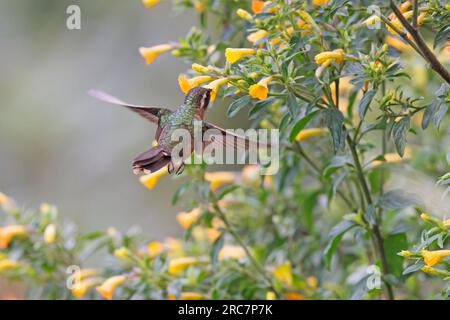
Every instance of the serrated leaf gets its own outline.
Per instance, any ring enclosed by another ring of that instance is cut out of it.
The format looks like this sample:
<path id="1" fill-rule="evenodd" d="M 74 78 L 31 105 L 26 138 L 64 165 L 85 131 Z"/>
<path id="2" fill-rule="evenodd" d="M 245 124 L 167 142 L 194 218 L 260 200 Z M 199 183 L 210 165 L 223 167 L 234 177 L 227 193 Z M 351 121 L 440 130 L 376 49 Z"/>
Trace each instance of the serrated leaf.
<path id="1" fill-rule="evenodd" d="M 365 92 L 361 100 L 360 101 L 358 109 L 360 119 L 363 119 L 366 113 L 368 108 L 376 93 L 376 92 L 377 91 L 372 89 Z"/>
<path id="2" fill-rule="evenodd" d="M 404 117 L 401 119 L 393 125 L 393 137 L 395 146 L 398 153 L 403 158 L 406 143 L 406 139 L 407 133 L 410 127 L 410 118 L 408 117 Z"/>
<path id="3" fill-rule="evenodd" d="M 246 105 L 251 101 L 251 97 L 247 95 L 246 95 L 232 102 L 229 107 L 227 111 L 227 116 L 229 117 L 233 117 Z"/>

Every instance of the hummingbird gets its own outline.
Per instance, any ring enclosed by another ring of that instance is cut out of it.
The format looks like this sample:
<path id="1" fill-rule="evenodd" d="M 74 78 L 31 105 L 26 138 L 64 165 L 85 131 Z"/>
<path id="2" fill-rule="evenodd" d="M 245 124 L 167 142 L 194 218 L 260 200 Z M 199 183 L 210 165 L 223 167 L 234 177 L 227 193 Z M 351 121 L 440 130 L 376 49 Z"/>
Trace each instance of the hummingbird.
<path id="1" fill-rule="evenodd" d="M 194 129 L 194 121 L 202 121 L 202 133 L 209 129 L 215 129 L 217 134 L 211 137 L 210 142 L 218 143 L 224 146 L 231 146 L 235 149 L 239 147 L 248 148 L 252 142 L 246 137 L 240 136 L 226 130 L 204 120 L 205 112 L 209 104 L 211 97 L 211 89 L 202 87 L 196 87 L 189 90 L 185 97 L 183 104 L 179 106 L 173 111 L 163 107 L 131 104 L 123 101 L 107 93 L 97 90 L 91 90 L 87 93 L 95 98 L 105 102 L 123 106 L 134 112 L 158 126 L 154 138 L 157 142 L 157 145 L 139 155 L 133 160 L 132 167 L 135 174 L 155 172 L 166 166 L 170 175 L 174 172 L 178 175 L 182 173 L 184 169 L 184 162 L 178 164 L 173 161 L 171 154 L 175 146 L 179 144 L 179 141 L 173 141 L 171 137 L 173 132 L 177 129 L 187 129 L 192 136 L 191 145 L 193 145 Z M 191 155 L 180 155 L 185 159 Z"/>

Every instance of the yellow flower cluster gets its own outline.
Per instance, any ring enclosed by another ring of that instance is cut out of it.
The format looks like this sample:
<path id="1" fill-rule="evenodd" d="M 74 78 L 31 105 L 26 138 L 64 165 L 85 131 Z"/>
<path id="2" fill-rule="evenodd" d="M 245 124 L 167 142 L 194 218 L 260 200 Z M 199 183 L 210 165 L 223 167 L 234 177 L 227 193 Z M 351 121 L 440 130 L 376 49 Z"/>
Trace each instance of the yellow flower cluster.
<path id="1" fill-rule="evenodd" d="M 10 242 L 13 238 L 26 235 L 28 232 L 26 227 L 22 225 L 9 225 L 4 227 L 0 227 L 0 248 L 7 248 Z"/>

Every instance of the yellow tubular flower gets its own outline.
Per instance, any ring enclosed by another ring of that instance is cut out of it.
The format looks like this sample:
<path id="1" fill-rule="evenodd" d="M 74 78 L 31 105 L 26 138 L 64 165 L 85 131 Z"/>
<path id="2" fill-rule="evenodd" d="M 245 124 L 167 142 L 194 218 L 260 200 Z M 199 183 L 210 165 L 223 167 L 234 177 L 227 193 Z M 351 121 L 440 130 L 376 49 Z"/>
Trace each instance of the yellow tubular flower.
<path id="1" fill-rule="evenodd" d="M 199 12 L 203 12 L 206 8 L 207 6 L 205 2 L 200 0 L 198 0 L 193 3 L 194 8 Z"/>
<path id="2" fill-rule="evenodd" d="M 219 91 L 220 86 L 225 84 L 228 82 L 228 78 L 221 78 L 211 82 L 207 85 L 204 87 L 212 90 L 211 93 L 211 101 L 214 101 L 217 95 L 218 89 Z"/>
<path id="3" fill-rule="evenodd" d="M 417 22 L 419 25 L 423 24 L 425 18 L 427 14 L 426 12 L 422 12 L 417 18 Z"/>
<path id="4" fill-rule="evenodd" d="M 114 276 L 109 278 L 102 283 L 101 285 L 96 287 L 97 292 L 103 297 L 106 299 L 111 300 L 116 289 L 116 288 L 126 281 L 126 276 L 122 275 L 117 275 L 119 276 Z"/>
<path id="5" fill-rule="evenodd" d="M 164 167 L 159 170 L 155 172 L 145 175 L 141 176 L 139 179 L 139 180 L 143 185 L 149 189 L 155 188 L 154 187 L 159 179 L 167 173 L 167 168 Z"/>
<path id="6" fill-rule="evenodd" d="M 406 10 L 408 10 L 411 5 L 411 2 L 409 1 L 407 1 L 403 3 L 399 6 L 399 11 L 402 13 L 406 12 Z"/>
<path id="7" fill-rule="evenodd" d="M 375 24 L 381 21 L 380 17 L 376 15 L 372 15 L 363 22 L 364 25 L 367 26 Z"/>
<path id="8" fill-rule="evenodd" d="M 207 237 L 210 242 L 214 242 L 221 234 L 221 232 L 215 228 L 207 228 L 205 231 Z"/>
<path id="9" fill-rule="evenodd" d="M 249 55 L 255 54 L 256 51 L 254 49 L 244 48 L 227 48 L 225 52 L 225 55 L 226 59 L 229 63 L 233 63 L 237 61 L 243 57 Z"/>
<path id="10" fill-rule="evenodd" d="M 154 257 L 158 255 L 163 252 L 164 248 L 163 244 L 161 242 L 157 241 L 151 241 L 153 242 L 149 242 L 147 246 L 147 252 L 150 257 Z"/>
<path id="11" fill-rule="evenodd" d="M 203 294 L 194 292 L 182 292 L 180 295 L 180 300 L 198 300 L 207 298 Z M 171 300 L 176 300 L 176 296 L 172 293 L 169 293 L 168 295 L 168 299 Z"/>
<path id="12" fill-rule="evenodd" d="M 77 279 L 81 281 L 85 279 L 99 275 L 100 273 L 98 270 L 94 269 L 81 269 L 74 274 L 75 279 Z"/>
<path id="13" fill-rule="evenodd" d="M 88 279 L 86 280 L 85 280 L 75 284 L 71 290 L 72 293 L 75 297 L 80 298 L 84 297 L 87 291 L 98 284 L 99 284 L 99 280 L 97 279 Z"/>
<path id="14" fill-rule="evenodd" d="M 314 57 L 316 64 L 323 64 L 328 61 L 328 60 L 333 59 L 337 62 L 342 62 L 344 59 L 344 50 L 342 49 L 334 49 L 336 50 L 322 52 L 318 54 Z"/>
<path id="15" fill-rule="evenodd" d="M 241 18 L 245 20 L 250 21 L 254 18 L 253 17 L 250 13 L 243 9 L 238 9 L 236 12 L 237 15 Z"/>
<path id="16" fill-rule="evenodd" d="M 48 224 L 44 231 L 43 237 L 44 241 L 46 244 L 50 244 L 55 242 L 57 233 L 56 226 L 55 224 Z"/>
<path id="17" fill-rule="evenodd" d="M 446 257 L 450 255 L 450 250 L 438 250 L 434 251 L 422 250 L 421 254 L 424 259 L 424 261 L 426 265 L 431 267 L 440 262 Z"/>
<path id="18" fill-rule="evenodd" d="M 273 77 L 269 76 L 262 79 L 256 84 L 254 84 L 249 87 L 249 94 L 252 98 L 256 98 L 260 100 L 263 100 L 267 98 L 269 90 L 268 89 L 268 84 L 272 81 Z"/>
<path id="19" fill-rule="evenodd" d="M 298 292 L 288 292 L 286 293 L 285 294 L 285 298 L 288 300 L 304 300 L 305 298 L 306 297 L 302 294 Z"/>
<path id="20" fill-rule="evenodd" d="M 5 204 L 9 202 L 9 197 L 4 194 L 5 193 L 0 192 L 0 205 Z"/>
<path id="21" fill-rule="evenodd" d="M 288 286 L 291 286 L 293 282 L 293 278 L 292 269 L 290 262 L 285 262 L 276 267 L 272 272 L 273 276 L 278 280 Z"/>
<path id="22" fill-rule="evenodd" d="M 240 246 L 230 245 L 225 245 L 219 252 L 218 256 L 219 260 L 228 259 L 232 259 L 237 260 L 242 258 L 246 256 L 245 250 Z"/>
<path id="23" fill-rule="evenodd" d="M 327 129 L 325 128 L 308 128 L 300 131 L 297 135 L 295 139 L 297 141 L 302 141 L 310 138 L 311 137 L 319 135 L 325 132 L 327 132 Z"/>
<path id="24" fill-rule="evenodd" d="M 42 203 L 40 206 L 40 212 L 44 213 L 45 214 L 49 214 L 52 209 L 52 205 L 51 205 L 48 203 Z"/>
<path id="25" fill-rule="evenodd" d="M 195 257 L 181 257 L 183 258 L 178 258 L 170 260 L 168 267 L 168 272 L 172 274 L 175 274 L 185 269 L 190 266 L 195 265 L 200 263 L 201 261 L 199 258 Z"/>
<path id="26" fill-rule="evenodd" d="M 277 298 L 275 292 L 271 291 L 268 291 L 266 294 L 266 300 L 276 300 Z"/>
<path id="27" fill-rule="evenodd" d="M 316 277 L 315 276 L 311 276 L 306 279 L 306 284 L 307 282 L 308 286 L 314 289 L 317 287 L 318 283 L 318 281 Z"/>
<path id="28" fill-rule="evenodd" d="M 178 78 L 178 82 L 179 86 L 185 95 L 190 89 L 191 89 L 198 86 L 202 83 L 213 80 L 213 78 L 209 76 L 199 76 L 189 79 L 186 78 L 185 75 L 181 74 Z"/>
<path id="29" fill-rule="evenodd" d="M 446 219 L 448 220 L 444 220 L 443 223 L 444 227 L 445 227 L 449 228 L 450 226 L 450 219 Z"/>
<path id="30" fill-rule="evenodd" d="M 248 35 L 247 38 L 248 41 L 254 43 L 263 38 L 267 36 L 268 34 L 269 33 L 265 30 L 258 30 Z"/>
<path id="31" fill-rule="evenodd" d="M 386 36 L 385 38 L 385 42 L 389 45 L 393 47 L 399 51 L 410 51 L 413 49 L 402 40 L 398 38 L 390 36 Z"/>
<path id="32" fill-rule="evenodd" d="M 237 177 L 236 173 L 232 172 L 223 171 L 221 172 L 205 172 L 205 180 L 209 181 L 211 183 L 209 188 L 213 191 L 217 190 L 218 188 L 224 184 L 231 183 L 235 181 L 236 181 Z"/>
<path id="33" fill-rule="evenodd" d="M 18 262 L 7 259 L 2 259 L 4 260 L 0 260 L 0 272 L 3 272 L 9 270 L 14 269 L 20 266 Z"/>
<path id="34" fill-rule="evenodd" d="M 160 44 L 162 45 L 158 45 L 150 47 L 143 47 L 139 48 L 139 51 L 141 55 L 145 60 L 147 64 L 151 64 L 157 56 L 172 49 L 173 49 L 173 45 L 167 44 Z"/>
<path id="35" fill-rule="evenodd" d="M 122 248 L 115 249 L 114 252 L 114 256 L 115 256 L 120 259 L 128 259 L 130 257 L 131 253 L 129 249 L 125 247 L 120 247 Z"/>
<path id="36" fill-rule="evenodd" d="M 194 62 L 191 66 L 192 70 L 193 70 L 199 73 L 207 73 L 209 72 L 209 68 L 199 64 L 195 63 Z"/>
<path id="37" fill-rule="evenodd" d="M 179 239 L 169 237 L 165 239 L 164 243 L 164 247 L 167 248 L 167 255 L 172 258 L 182 257 L 184 253 L 183 242 Z"/>
<path id="38" fill-rule="evenodd" d="M 188 212 L 181 212 L 177 214 L 176 218 L 178 222 L 182 227 L 186 229 L 190 227 L 197 219 L 201 213 L 201 209 L 199 208 L 194 208 L 194 209 Z"/>
<path id="39" fill-rule="evenodd" d="M 408 250 L 403 250 L 399 252 L 398 255 L 406 258 L 411 257 L 413 254 Z"/>
<path id="40" fill-rule="evenodd" d="M 160 2 L 160 0 L 142 0 L 143 5 L 148 8 L 153 6 Z"/>
<path id="41" fill-rule="evenodd" d="M 325 4 L 329 2 L 329 0 L 313 0 L 313 5 L 316 5 L 317 6 Z"/>
<path id="42" fill-rule="evenodd" d="M 400 20 L 399 20 L 395 18 L 391 20 L 391 22 L 397 29 L 401 31 L 403 29 L 403 25 L 401 24 Z M 392 28 L 388 25 L 386 25 L 387 28 L 390 33 L 394 35 L 398 33 Z"/>
<path id="43" fill-rule="evenodd" d="M 8 225 L 10 226 L 0 227 L 0 248 L 7 248 L 10 242 L 14 237 L 26 235 L 27 234 L 27 230 L 25 226 L 21 225 Z"/>

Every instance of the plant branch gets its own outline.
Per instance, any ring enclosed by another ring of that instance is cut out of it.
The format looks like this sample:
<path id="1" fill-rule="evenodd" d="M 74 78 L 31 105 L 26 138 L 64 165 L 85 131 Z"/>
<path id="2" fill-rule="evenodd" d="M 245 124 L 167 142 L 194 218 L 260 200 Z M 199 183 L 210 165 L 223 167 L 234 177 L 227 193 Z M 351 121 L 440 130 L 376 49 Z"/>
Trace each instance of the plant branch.
<path id="1" fill-rule="evenodd" d="M 213 206 L 215 210 L 219 217 L 225 225 L 226 229 L 237 243 L 242 247 L 250 261 L 257 271 L 260 274 L 270 287 L 272 291 L 276 293 L 278 297 L 282 296 L 278 290 L 274 287 L 271 279 L 267 274 L 265 270 L 261 264 L 255 259 L 249 249 L 246 245 L 241 238 L 233 228 L 227 217 L 218 204 L 214 194 L 210 193 L 213 200 Z"/>
<path id="2" fill-rule="evenodd" d="M 418 29 L 414 28 L 406 19 L 395 5 L 392 0 L 390 0 L 390 4 L 393 11 L 396 16 L 403 26 L 410 34 L 421 51 L 424 57 L 429 63 L 432 69 L 436 71 L 449 85 L 450 83 L 450 73 L 439 61 L 433 52 L 430 50 L 425 41 L 422 37 Z"/>

